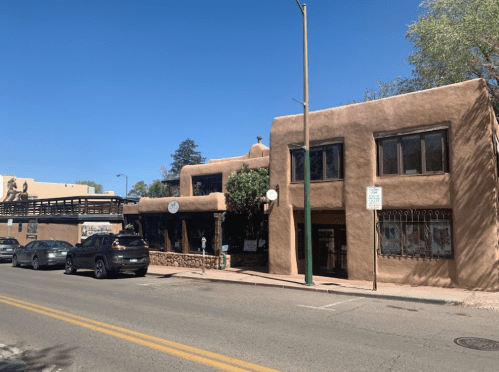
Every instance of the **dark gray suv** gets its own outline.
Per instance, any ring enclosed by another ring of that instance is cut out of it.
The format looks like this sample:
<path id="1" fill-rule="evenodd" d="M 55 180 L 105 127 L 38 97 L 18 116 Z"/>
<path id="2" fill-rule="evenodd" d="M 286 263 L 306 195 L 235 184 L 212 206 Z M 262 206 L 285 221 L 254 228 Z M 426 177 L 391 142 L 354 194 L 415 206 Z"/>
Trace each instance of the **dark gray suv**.
<path id="1" fill-rule="evenodd" d="M 109 274 L 125 271 L 133 271 L 136 276 L 145 276 L 149 265 L 149 247 L 145 241 L 139 236 L 131 234 L 101 234 L 91 236 L 81 243 L 76 244 L 74 248 L 67 253 L 65 269 L 66 274 L 74 274 L 77 269 L 90 269 L 94 270 L 95 276 L 98 280 L 104 278 Z"/>

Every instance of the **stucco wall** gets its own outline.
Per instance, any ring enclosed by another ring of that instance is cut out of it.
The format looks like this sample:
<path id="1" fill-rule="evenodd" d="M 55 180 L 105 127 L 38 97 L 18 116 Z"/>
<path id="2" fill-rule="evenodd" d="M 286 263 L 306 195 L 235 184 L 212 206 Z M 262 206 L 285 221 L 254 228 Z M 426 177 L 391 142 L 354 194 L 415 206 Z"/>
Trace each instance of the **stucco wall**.
<path id="1" fill-rule="evenodd" d="M 225 193 L 227 192 L 225 185 L 231 173 L 238 171 L 242 169 L 242 164 L 245 163 L 249 164 L 250 169 L 255 169 L 258 167 L 265 168 L 269 168 L 269 156 L 253 158 L 248 158 L 211 163 L 195 165 L 187 165 L 182 168 L 180 176 L 180 192 L 183 197 L 193 196 L 192 179 L 193 176 L 209 175 L 214 174 L 222 174 L 222 192 Z"/>
<path id="2" fill-rule="evenodd" d="M 81 242 L 81 226 L 82 222 L 69 222 L 65 223 L 61 222 L 38 222 L 37 229 L 37 238 L 27 238 L 28 220 L 22 220 L 22 231 L 18 232 L 18 225 L 19 219 L 13 218 L 13 224 L 10 228 L 10 233 L 6 222 L 0 223 L 0 236 L 11 236 L 17 239 L 22 246 L 34 240 L 43 240 L 50 239 L 67 241 L 73 245 L 77 243 Z M 121 222 L 115 222 L 109 221 L 111 224 L 111 233 L 118 233 L 122 228 Z"/>
<path id="3" fill-rule="evenodd" d="M 372 248 L 373 234 L 372 211 L 366 211 L 366 186 L 383 186 L 383 208 L 451 208 L 453 215 L 453 239 L 454 259 L 448 260 L 397 259 L 380 257 L 378 267 L 380 281 L 457 286 L 467 288 L 494 288 L 498 286 L 497 217 L 497 179 L 491 138 L 494 121 L 484 80 L 475 80 L 453 85 L 364 103 L 313 112 L 309 116 L 310 140 L 343 139 L 344 180 L 311 183 L 311 206 L 313 210 L 344 209 L 347 227 L 348 263 L 348 276 L 352 279 L 372 279 Z M 270 187 L 279 184 L 279 204 L 272 202 L 269 223 L 269 268 L 271 273 L 292 274 L 297 273 L 293 210 L 303 209 L 303 184 L 290 184 L 291 162 L 289 144 L 303 143 L 303 115 L 276 118 L 273 122 L 270 137 L 271 158 L 270 167 Z M 376 150 L 374 133 L 405 129 L 430 127 L 439 124 L 448 124 L 450 140 L 450 172 L 436 175 L 418 175 L 383 177 L 376 177 Z"/>
<path id="4" fill-rule="evenodd" d="M 18 191 L 22 192 L 24 182 L 26 182 L 28 186 L 28 195 L 36 195 L 38 199 L 49 198 L 72 196 L 102 195 L 104 194 L 88 194 L 88 185 L 84 185 L 65 183 L 60 183 L 38 182 L 31 178 L 24 178 L 7 175 L 0 175 L 0 182 L 2 186 L 0 189 L 0 201 L 4 200 L 7 194 L 8 190 L 7 184 L 10 179 L 15 178 Z M 106 194 L 110 195 L 114 195 L 114 191 L 106 191 Z"/>

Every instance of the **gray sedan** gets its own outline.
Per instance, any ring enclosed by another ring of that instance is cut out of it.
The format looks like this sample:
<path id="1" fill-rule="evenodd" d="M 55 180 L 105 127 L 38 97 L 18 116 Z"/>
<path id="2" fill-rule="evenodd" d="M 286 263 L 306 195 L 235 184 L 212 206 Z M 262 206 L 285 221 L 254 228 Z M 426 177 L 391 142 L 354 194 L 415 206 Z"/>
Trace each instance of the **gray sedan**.
<path id="1" fill-rule="evenodd" d="M 33 269 L 37 270 L 43 266 L 56 265 L 63 266 L 65 263 L 67 253 L 69 249 L 74 248 L 71 244 L 65 241 L 49 240 L 36 240 L 29 243 L 24 247 L 24 246 L 17 248 L 12 257 L 12 265 L 15 267 L 22 265 L 27 265 L 32 266 Z"/>

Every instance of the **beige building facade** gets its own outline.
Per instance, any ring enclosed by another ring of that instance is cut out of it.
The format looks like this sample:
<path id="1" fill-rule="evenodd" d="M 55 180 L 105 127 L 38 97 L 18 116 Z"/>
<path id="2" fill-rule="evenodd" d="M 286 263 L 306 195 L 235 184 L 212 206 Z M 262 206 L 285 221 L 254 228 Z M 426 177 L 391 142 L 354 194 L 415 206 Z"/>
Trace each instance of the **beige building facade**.
<path id="1" fill-rule="evenodd" d="M 0 201 L 2 201 L 6 198 L 9 188 L 8 182 L 12 179 L 14 179 L 16 184 L 16 190 L 22 192 L 25 183 L 26 185 L 29 199 L 40 199 L 61 197 L 93 195 L 95 194 L 90 192 L 89 187 L 85 185 L 65 183 L 58 183 L 40 182 L 36 181 L 32 178 L 23 178 L 10 175 L 0 175 Z M 104 194 L 110 196 L 114 195 L 114 191 L 105 191 Z"/>
<path id="2" fill-rule="evenodd" d="M 373 276 L 373 245 L 376 240 L 377 276 L 381 282 L 468 288 L 499 289 L 498 209 L 498 172 L 497 135 L 498 129 L 484 80 L 473 80 L 444 87 L 368 102 L 313 112 L 309 115 L 311 172 L 312 247 L 314 275 L 329 275 L 369 281 Z M 279 188 L 279 200 L 271 203 L 269 211 L 269 269 L 272 274 L 301 274 L 304 268 L 303 225 L 303 114 L 276 118 L 273 122 L 270 135 L 270 188 Z M 366 209 L 366 187 L 382 187 L 383 203 L 381 211 L 376 212 L 376 237 L 372 211 Z"/>

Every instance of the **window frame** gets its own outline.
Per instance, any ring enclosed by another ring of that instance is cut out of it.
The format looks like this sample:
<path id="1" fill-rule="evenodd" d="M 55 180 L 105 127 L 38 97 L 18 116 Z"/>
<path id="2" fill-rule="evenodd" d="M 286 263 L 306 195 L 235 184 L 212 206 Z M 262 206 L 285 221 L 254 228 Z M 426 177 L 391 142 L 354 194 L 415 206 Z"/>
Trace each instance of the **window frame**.
<path id="1" fill-rule="evenodd" d="M 442 129 L 423 131 L 419 131 L 403 133 L 391 136 L 380 136 L 376 138 L 377 154 L 377 176 L 380 177 L 407 176 L 440 174 L 449 173 L 449 135 L 448 128 L 442 128 Z M 420 159 L 421 173 L 405 174 L 403 167 L 403 156 L 402 141 L 404 137 L 417 135 L 418 134 L 420 145 Z M 443 168 L 442 170 L 432 171 L 427 171 L 426 146 L 425 135 L 440 133 L 441 135 L 441 144 L 442 152 L 441 156 Z M 383 150 L 382 141 L 388 139 L 397 139 L 397 145 L 396 153 L 397 157 L 397 173 L 389 174 L 383 174 Z"/>
<path id="2" fill-rule="evenodd" d="M 343 142 L 332 142 L 314 146 L 310 146 L 309 153 L 313 151 L 322 150 L 322 179 L 310 180 L 311 183 L 316 182 L 327 182 L 340 180 L 344 180 L 344 168 L 343 163 L 344 157 Z M 327 149 L 337 147 L 339 147 L 339 153 L 338 178 L 326 178 L 327 170 Z M 300 152 L 304 155 L 305 150 L 303 146 L 294 146 L 290 146 L 291 168 L 291 183 L 302 183 L 305 181 L 303 179 L 299 180 L 296 179 L 296 162 L 295 158 L 296 154 Z"/>

